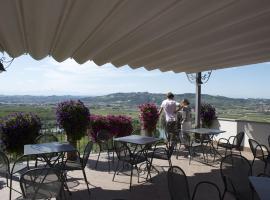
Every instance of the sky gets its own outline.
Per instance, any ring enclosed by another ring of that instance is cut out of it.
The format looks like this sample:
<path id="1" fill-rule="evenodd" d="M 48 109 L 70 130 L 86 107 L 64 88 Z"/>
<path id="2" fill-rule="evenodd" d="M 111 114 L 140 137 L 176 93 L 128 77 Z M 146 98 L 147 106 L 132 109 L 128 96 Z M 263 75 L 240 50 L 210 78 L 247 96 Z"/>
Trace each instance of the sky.
<path id="1" fill-rule="evenodd" d="M 195 93 L 195 85 L 189 82 L 185 73 L 161 72 L 158 70 L 148 71 L 143 68 L 136 69 L 132 69 L 127 66 L 117 68 L 110 64 L 106 64 L 102 66 L 98 66 L 90 60 L 82 65 L 77 64 L 74 60 L 70 59 L 63 62 L 59 63 L 49 56 L 39 61 L 33 59 L 28 55 L 24 55 L 15 59 L 6 72 L 0 73 L 0 95 L 73 95 L 92 96 L 101 95 L 119 92 L 139 92 L 166 93 L 170 91 L 177 94 L 188 93 Z M 270 98 L 269 82 L 270 66 L 270 62 L 258 64 L 217 70 L 214 70 L 208 82 L 202 86 L 202 94 L 217 95 L 238 98 Z"/>

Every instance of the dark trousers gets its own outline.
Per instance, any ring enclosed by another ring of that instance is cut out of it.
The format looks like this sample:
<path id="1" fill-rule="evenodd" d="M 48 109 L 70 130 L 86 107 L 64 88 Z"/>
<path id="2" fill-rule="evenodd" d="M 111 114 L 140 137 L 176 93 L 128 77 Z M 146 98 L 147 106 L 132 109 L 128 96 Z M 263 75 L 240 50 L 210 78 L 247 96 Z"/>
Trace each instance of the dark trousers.
<path id="1" fill-rule="evenodd" d="M 175 141 L 177 140 L 178 133 L 177 130 L 177 125 L 176 121 L 170 121 L 166 122 L 166 124 L 165 131 L 168 142 Z"/>

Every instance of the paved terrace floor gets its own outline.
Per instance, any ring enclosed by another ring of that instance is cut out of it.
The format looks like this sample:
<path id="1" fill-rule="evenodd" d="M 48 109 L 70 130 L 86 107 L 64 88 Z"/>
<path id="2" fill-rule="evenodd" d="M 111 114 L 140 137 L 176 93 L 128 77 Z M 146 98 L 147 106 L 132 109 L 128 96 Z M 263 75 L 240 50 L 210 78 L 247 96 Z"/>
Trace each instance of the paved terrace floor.
<path id="1" fill-rule="evenodd" d="M 98 169 L 94 169 L 95 163 L 97 156 L 96 154 L 92 154 L 89 159 L 86 170 L 87 177 L 90 183 L 91 193 L 91 200 L 110 200 L 120 198 L 130 200 L 170 200 L 169 196 L 166 173 L 169 167 L 157 167 L 160 173 L 152 173 L 152 182 L 137 183 L 137 178 L 135 173 L 134 175 L 132 188 L 129 192 L 129 176 L 121 174 L 117 175 L 114 182 L 112 181 L 113 175 L 113 170 L 108 174 L 108 166 L 105 154 L 101 156 L 101 159 L 97 168 Z M 187 174 L 191 192 L 193 192 L 195 185 L 200 181 L 212 181 L 218 185 L 223 192 L 224 187 L 221 180 L 219 168 L 219 162 L 213 165 L 208 165 L 198 162 L 203 158 L 197 157 L 190 164 L 185 152 L 182 152 L 178 160 L 175 155 L 172 158 L 173 165 L 180 166 L 185 172 Z M 70 197 L 67 193 L 67 199 L 85 200 L 89 198 L 83 176 L 81 171 L 67 173 L 69 181 L 68 184 L 72 194 Z M 6 200 L 9 196 L 9 189 L 6 187 L 4 178 L 0 178 L 0 200 Z M 260 173 L 263 169 L 263 164 L 260 160 L 255 163 L 255 174 Z M 168 161 L 155 160 L 154 165 L 157 166 L 168 166 Z M 243 155 L 250 160 L 253 158 L 250 152 L 242 152 Z M 203 194 L 200 199 L 212 199 L 210 194 Z M 15 192 L 14 191 L 12 194 L 12 200 L 21 195 Z M 14 181 L 14 187 L 20 191 L 18 181 Z M 231 197 L 227 196 L 226 199 L 234 199 Z M 115 166 L 117 162 L 113 165 Z M 143 181 L 142 177 L 141 181 Z"/>

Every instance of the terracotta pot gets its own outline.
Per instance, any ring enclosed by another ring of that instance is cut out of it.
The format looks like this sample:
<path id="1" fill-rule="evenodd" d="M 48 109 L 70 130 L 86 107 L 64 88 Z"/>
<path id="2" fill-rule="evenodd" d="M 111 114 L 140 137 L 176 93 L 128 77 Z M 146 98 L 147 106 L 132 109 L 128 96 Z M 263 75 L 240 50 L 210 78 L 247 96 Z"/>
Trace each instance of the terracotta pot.
<path id="1" fill-rule="evenodd" d="M 67 152 L 67 159 L 70 160 L 76 160 L 77 158 L 77 153 L 75 152 Z M 75 141 L 68 137 L 68 134 L 67 136 L 67 140 L 71 145 L 77 149 L 77 142 L 75 139 Z"/>
<path id="2" fill-rule="evenodd" d="M 142 129 L 141 134 L 141 135 L 151 137 L 153 137 L 153 132 L 155 131 Z"/>

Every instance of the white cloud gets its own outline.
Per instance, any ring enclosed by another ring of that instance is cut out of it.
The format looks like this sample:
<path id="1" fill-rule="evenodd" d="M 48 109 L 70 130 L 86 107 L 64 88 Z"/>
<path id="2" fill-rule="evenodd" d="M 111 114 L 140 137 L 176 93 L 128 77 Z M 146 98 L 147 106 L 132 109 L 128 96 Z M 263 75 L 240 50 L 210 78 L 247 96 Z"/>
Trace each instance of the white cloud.
<path id="1" fill-rule="evenodd" d="M 8 85 L 0 91 L 6 94 L 36 94 L 40 95 L 55 94 L 72 94 L 91 95 L 104 94 L 116 92 L 121 92 L 140 91 L 142 87 L 145 92 L 153 79 L 161 79 L 166 74 L 172 74 L 172 72 L 163 73 L 158 70 L 148 71 L 143 68 L 136 69 L 132 69 L 128 66 L 117 68 L 110 64 L 106 64 L 102 66 L 97 66 L 93 61 L 89 61 L 81 65 L 77 63 L 72 59 L 68 59 L 65 61 L 60 63 L 49 57 L 39 61 L 34 60 L 28 56 L 23 56 L 14 61 L 12 68 L 5 75 L 1 77 L 0 83 L 2 82 Z M 155 84 L 153 87 L 157 88 Z"/>
<path id="2" fill-rule="evenodd" d="M 81 79 L 85 77 L 95 79 L 109 78 L 138 77 L 153 77 L 162 75 L 162 72 L 158 71 L 159 70 L 148 71 L 144 69 L 140 68 L 141 69 L 130 69 L 130 67 L 126 66 L 119 68 L 117 68 L 110 64 L 106 64 L 102 66 L 97 66 L 93 61 L 89 61 L 81 65 L 77 64 L 74 60 L 70 59 L 67 60 L 61 63 L 59 63 L 52 59 L 50 59 L 47 66 L 51 65 L 50 70 L 51 71 L 47 71 L 46 76 L 47 78 L 52 77 L 61 76 L 59 77 L 63 78 L 69 74 L 73 76 L 79 75 L 80 76 L 76 78 Z M 59 74 L 57 75 L 53 75 L 53 73 Z"/>

